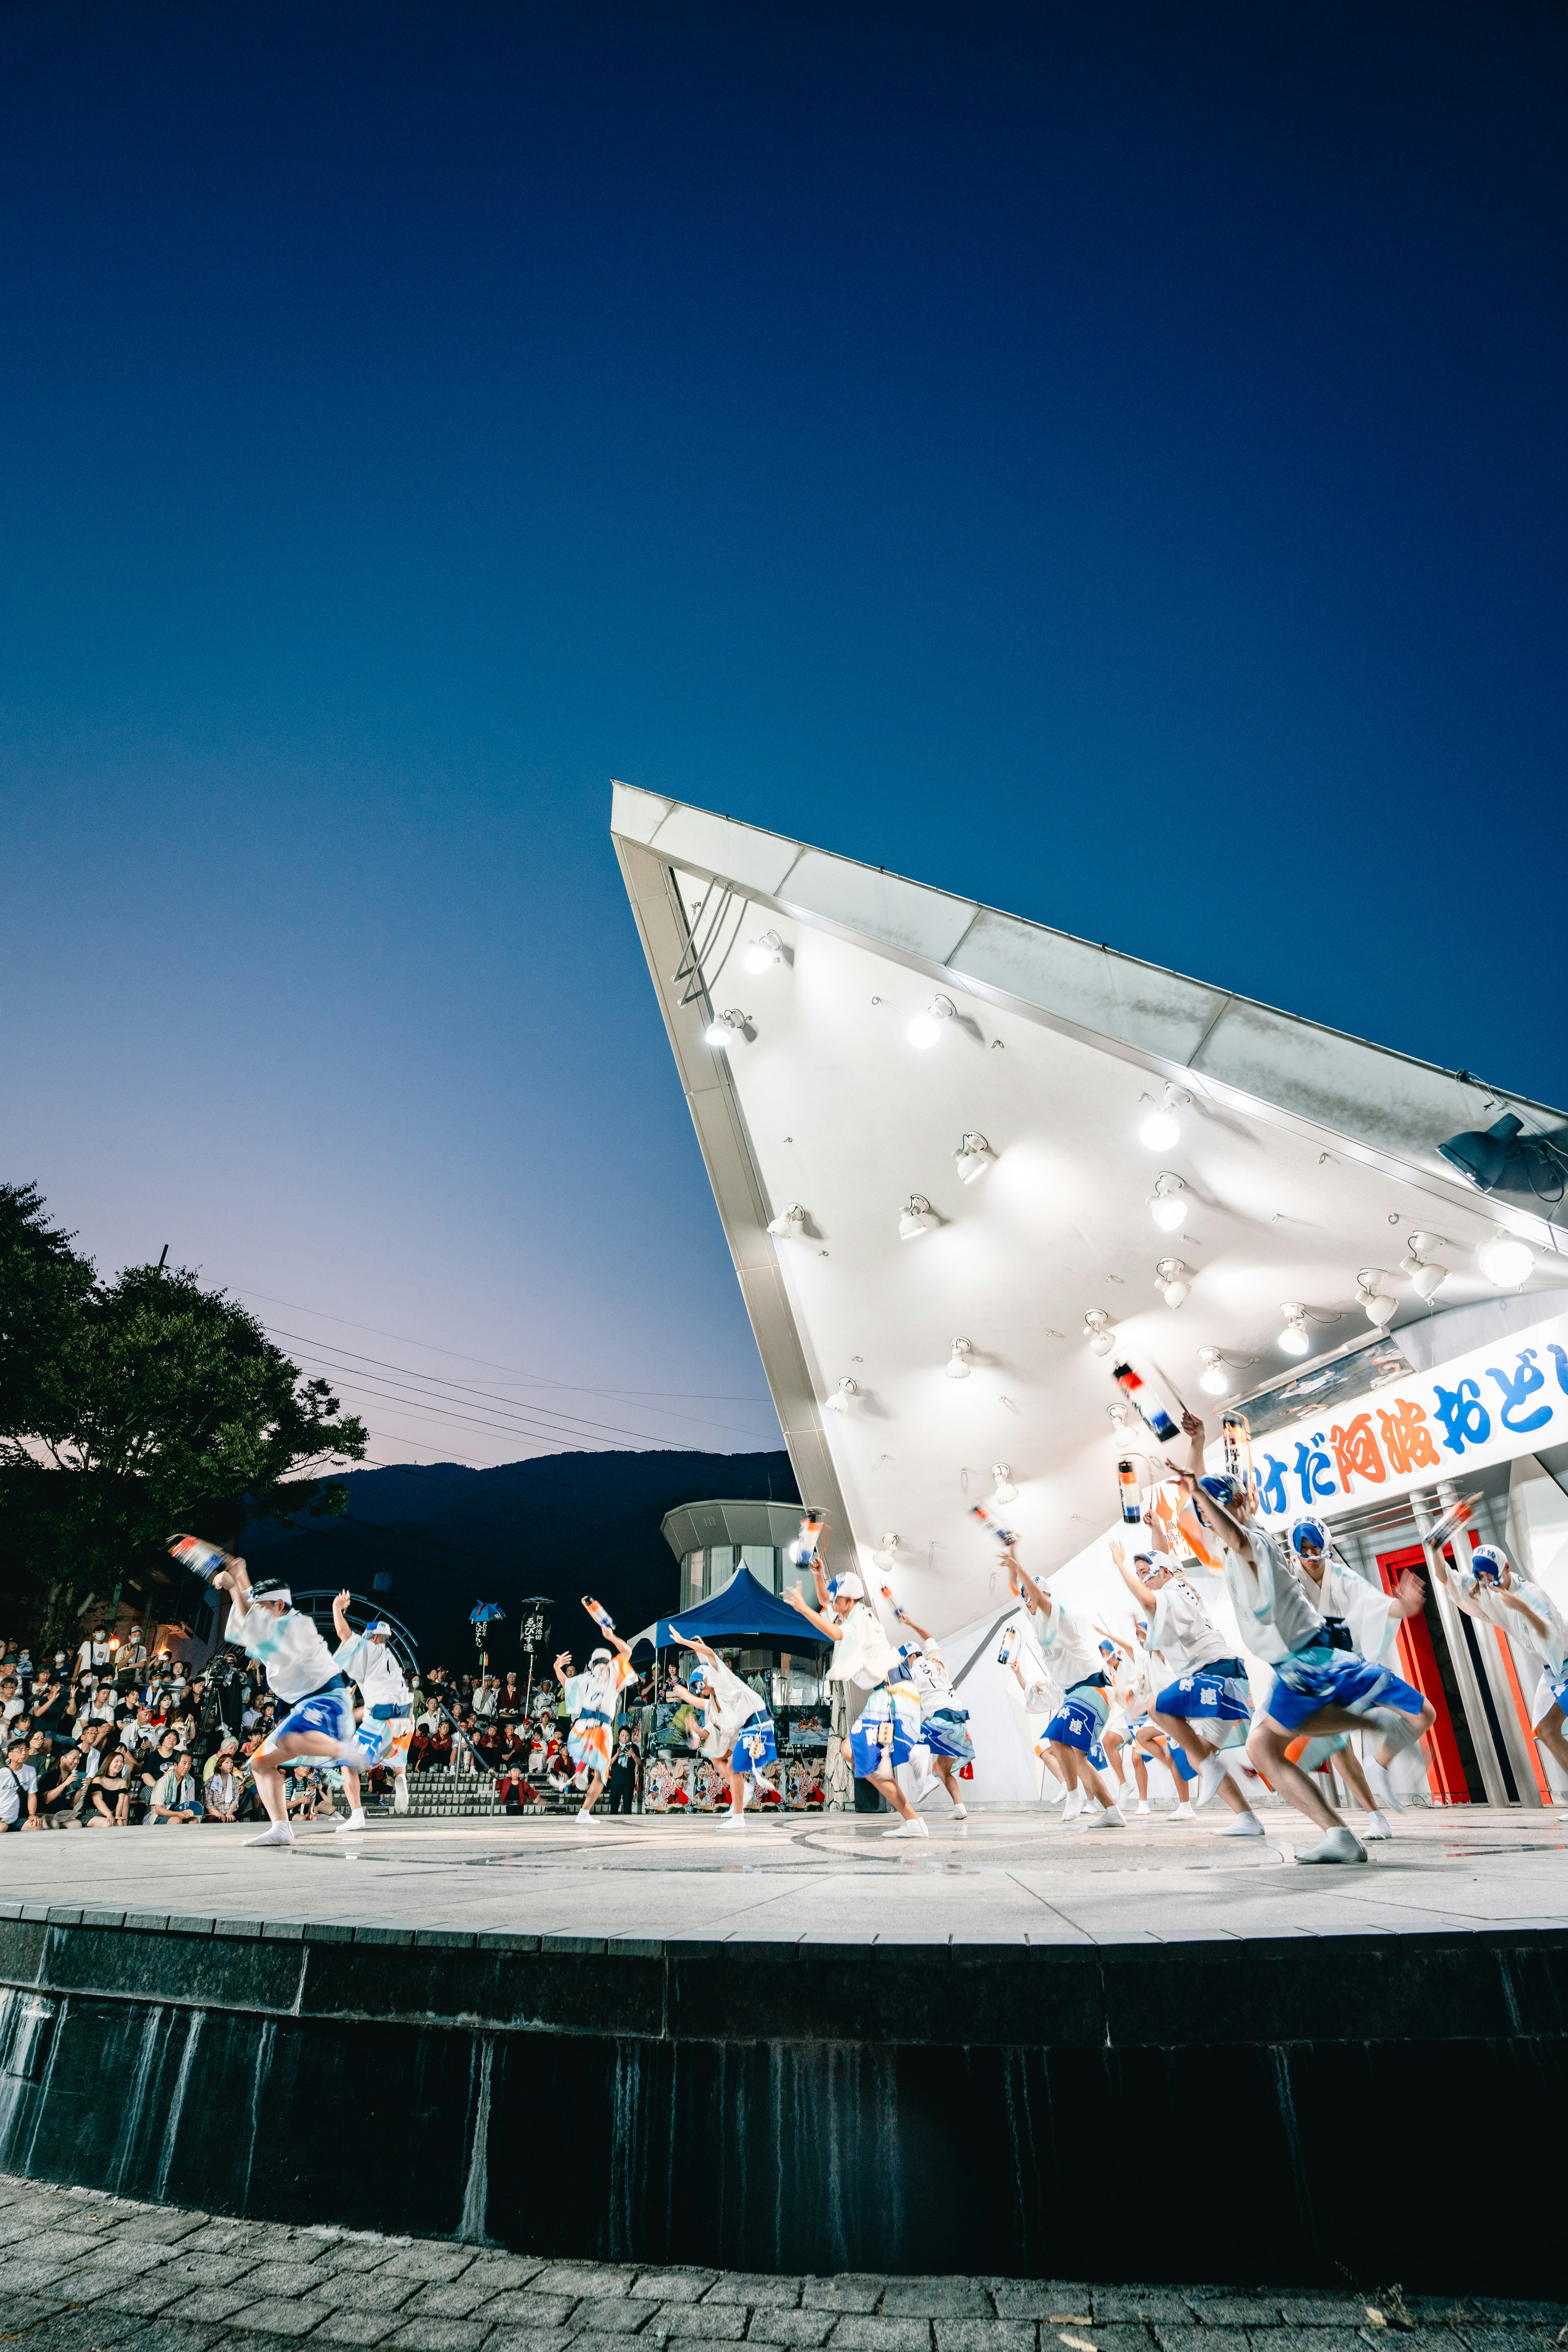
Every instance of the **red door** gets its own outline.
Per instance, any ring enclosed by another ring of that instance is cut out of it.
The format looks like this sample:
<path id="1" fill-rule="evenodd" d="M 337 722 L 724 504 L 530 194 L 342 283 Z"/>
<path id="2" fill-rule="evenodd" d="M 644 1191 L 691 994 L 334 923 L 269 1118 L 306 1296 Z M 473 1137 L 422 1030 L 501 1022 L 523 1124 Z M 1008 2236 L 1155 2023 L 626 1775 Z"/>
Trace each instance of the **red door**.
<path id="1" fill-rule="evenodd" d="M 1472 1755 L 1470 1773 L 1466 1770 L 1465 1751 L 1471 1746 L 1467 1734 L 1463 1743 L 1458 1736 L 1447 1685 L 1453 1674 L 1444 1675 L 1433 1636 L 1434 1622 L 1442 1633 L 1429 1593 L 1426 1612 L 1402 1620 L 1397 1633 L 1399 1671 L 1436 1709 L 1426 1744 L 1428 1783 L 1434 1803 L 1484 1802 L 1484 1791 Z M 1385 1590 L 1394 1593 L 1402 1572 L 1412 1570 L 1425 1584 L 1428 1582 L 1425 1552 L 1419 1545 L 1376 1556 Z"/>

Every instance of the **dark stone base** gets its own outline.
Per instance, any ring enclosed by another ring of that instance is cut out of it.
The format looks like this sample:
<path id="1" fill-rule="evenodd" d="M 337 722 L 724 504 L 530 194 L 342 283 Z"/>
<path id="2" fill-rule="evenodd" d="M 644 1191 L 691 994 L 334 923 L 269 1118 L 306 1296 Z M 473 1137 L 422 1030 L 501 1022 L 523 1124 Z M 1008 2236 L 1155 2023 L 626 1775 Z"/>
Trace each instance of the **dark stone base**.
<path id="1" fill-rule="evenodd" d="M 69 1919 L 0 1921 L 0 2170 L 284 2221 L 487 2238 L 525 2252 L 752 2270 L 1159 2278 L 1204 2275 L 1327 2285 L 1396 2279 L 1425 2291 L 1550 2294 L 1562 2286 L 1556 2167 L 1530 2153 L 1568 2095 L 1568 1933 L 1553 1930 L 1101 1948 L 643 1945 L 333 1927 L 137 1928 Z M 1110 2189 L 1110 2155 L 1147 2125 L 1162 2145 L 1188 2131 L 1239 2179 L 1249 2219 L 1237 2230 L 1235 2200 L 1152 2183 L 1133 2226 Z M 1457 2219 L 1479 2162 L 1507 2165 L 1509 2228 L 1469 2231 Z"/>

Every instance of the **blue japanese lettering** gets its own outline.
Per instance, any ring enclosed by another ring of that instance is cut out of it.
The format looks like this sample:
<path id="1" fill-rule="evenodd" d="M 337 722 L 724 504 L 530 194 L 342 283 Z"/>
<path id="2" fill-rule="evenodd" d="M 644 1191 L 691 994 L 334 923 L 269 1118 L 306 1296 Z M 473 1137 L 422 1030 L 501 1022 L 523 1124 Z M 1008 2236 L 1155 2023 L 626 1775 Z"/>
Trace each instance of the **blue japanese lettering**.
<path id="1" fill-rule="evenodd" d="M 1556 1369 L 1560 1388 L 1568 1395 L 1568 1355 L 1560 1343 L 1551 1342 L 1548 1349 L 1555 1360 Z"/>
<path id="2" fill-rule="evenodd" d="M 1487 1375 L 1498 1384 L 1505 1400 L 1499 1413 L 1503 1428 L 1518 1434 L 1542 1428 L 1552 1417 L 1552 1405 L 1543 1403 L 1521 1420 L 1512 1417 L 1521 1410 L 1525 1399 L 1545 1385 L 1545 1375 L 1536 1367 L 1536 1349 L 1522 1349 L 1516 1370 L 1511 1373 L 1487 1367 Z"/>
<path id="3" fill-rule="evenodd" d="M 1339 1491 L 1330 1470 L 1330 1458 L 1320 1433 L 1314 1433 L 1311 1442 L 1299 1441 L 1294 1473 L 1300 1483 L 1302 1506 L 1308 1508 L 1316 1498 L 1335 1496 Z"/>
<path id="4" fill-rule="evenodd" d="M 1272 1516 L 1281 1516 L 1288 1507 L 1288 1500 L 1285 1490 L 1286 1464 L 1267 1452 L 1264 1457 L 1267 1467 L 1267 1475 L 1259 1474 L 1258 1480 L 1260 1505 L 1266 1513 Z"/>
<path id="5" fill-rule="evenodd" d="M 1463 1454 L 1467 1443 L 1477 1447 L 1486 1442 L 1490 1435 L 1490 1416 L 1486 1407 L 1480 1403 L 1479 1381 L 1465 1377 L 1453 1391 L 1434 1383 L 1437 1416 L 1445 1428 L 1444 1446 L 1454 1454 Z"/>

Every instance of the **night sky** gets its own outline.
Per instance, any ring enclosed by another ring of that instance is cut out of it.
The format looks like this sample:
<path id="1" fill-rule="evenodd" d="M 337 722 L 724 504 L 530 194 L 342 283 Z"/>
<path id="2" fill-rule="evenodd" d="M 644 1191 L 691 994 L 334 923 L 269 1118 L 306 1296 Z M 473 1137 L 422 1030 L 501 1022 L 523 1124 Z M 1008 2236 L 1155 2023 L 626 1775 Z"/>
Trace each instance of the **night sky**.
<path id="1" fill-rule="evenodd" d="M 773 1419 L 608 844 L 612 774 L 1005 907 L 1557 1104 L 1568 1097 L 1559 1009 L 1563 861 L 1567 17 L 1542 5 L 13 5 L 0 16 L 0 1152 L 109 1268 L 164 1244 L 339 1369 L 381 1382 L 373 1458 L 498 1462 L 552 1443 L 774 1444 Z"/>

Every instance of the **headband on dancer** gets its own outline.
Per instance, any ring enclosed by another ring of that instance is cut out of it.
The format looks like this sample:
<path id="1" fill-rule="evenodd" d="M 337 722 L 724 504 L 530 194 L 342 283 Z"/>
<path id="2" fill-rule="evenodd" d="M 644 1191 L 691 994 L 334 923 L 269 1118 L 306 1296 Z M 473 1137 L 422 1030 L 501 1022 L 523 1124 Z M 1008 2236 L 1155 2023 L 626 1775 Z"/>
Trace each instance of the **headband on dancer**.
<path id="1" fill-rule="evenodd" d="M 1469 1564 L 1473 1573 L 1479 1578 L 1492 1583 L 1500 1583 L 1501 1573 L 1510 1566 L 1506 1553 L 1499 1546 L 1484 1545 L 1478 1548 L 1472 1552 Z"/>
<path id="2" fill-rule="evenodd" d="M 1145 1563 L 1152 1573 L 1175 1573 L 1176 1564 L 1173 1557 L 1160 1550 L 1140 1550 L 1134 1554 L 1135 1563 Z"/>
<path id="3" fill-rule="evenodd" d="M 864 1582 L 858 1575 L 851 1571 L 847 1571 L 828 1580 L 828 1590 L 830 1598 L 845 1597 L 853 1600 L 863 1600 L 866 1596 Z"/>
<path id="4" fill-rule="evenodd" d="M 1289 1544 L 1291 1551 L 1298 1557 L 1319 1556 L 1326 1555 L 1329 1548 L 1328 1533 L 1324 1522 L 1315 1516 L 1301 1516 L 1293 1521 L 1289 1530 Z"/>
<path id="5" fill-rule="evenodd" d="M 693 1664 L 688 1677 L 688 1688 L 695 1694 L 703 1692 L 707 1686 L 707 1678 L 705 1671 L 701 1664 Z"/>
<path id="6" fill-rule="evenodd" d="M 601 1646 L 594 1650 L 590 1654 L 590 1666 L 609 1662 L 611 1654 L 608 1649 Z"/>
<path id="7" fill-rule="evenodd" d="M 1223 1507 L 1229 1508 L 1236 1501 L 1239 1489 L 1239 1481 L 1225 1474 L 1205 1474 L 1196 1482 L 1202 1491 Z"/>
<path id="8" fill-rule="evenodd" d="M 365 1627 L 366 1637 L 371 1638 L 381 1636 L 390 1637 L 392 1629 L 386 1621 L 377 1621 Z"/>
<path id="9" fill-rule="evenodd" d="M 263 1577 L 251 1581 L 251 1596 L 253 1600 L 261 1600 L 288 1605 L 291 1603 L 291 1587 L 281 1579 Z"/>

